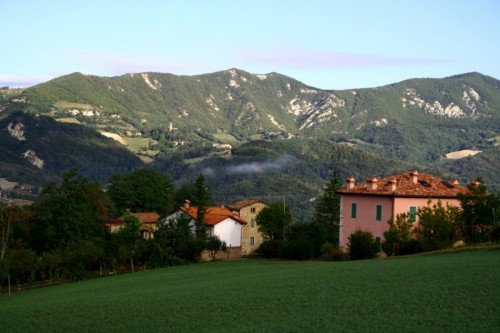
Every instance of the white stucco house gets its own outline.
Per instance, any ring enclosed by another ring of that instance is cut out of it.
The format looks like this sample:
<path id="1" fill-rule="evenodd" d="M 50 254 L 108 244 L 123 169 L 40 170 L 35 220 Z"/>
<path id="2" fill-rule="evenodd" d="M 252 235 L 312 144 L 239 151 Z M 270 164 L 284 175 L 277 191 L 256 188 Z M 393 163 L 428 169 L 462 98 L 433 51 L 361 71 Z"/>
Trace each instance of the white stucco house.
<path id="1" fill-rule="evenodd" d="M 212 206 L 206 208 L 204 219 L 204 222 L 207 227 L 209 235 L 214 236 L 218 236 L 220 240 L 226 243 L 231 257 L 236 257 L 241 256 L 242 228 L 248 223 L 231 211 L 223 206 Z M 188 216 L 191 220 L 190 224 L 194 230 L 195 227 L 195 222 L 198 216 L 198 208 L 191 205 L 188 199 L 186 200 L 183 206 L 180 207 L 175 211 L 166 216 L 164 220 L 165 222 L 183 215 Z"/>

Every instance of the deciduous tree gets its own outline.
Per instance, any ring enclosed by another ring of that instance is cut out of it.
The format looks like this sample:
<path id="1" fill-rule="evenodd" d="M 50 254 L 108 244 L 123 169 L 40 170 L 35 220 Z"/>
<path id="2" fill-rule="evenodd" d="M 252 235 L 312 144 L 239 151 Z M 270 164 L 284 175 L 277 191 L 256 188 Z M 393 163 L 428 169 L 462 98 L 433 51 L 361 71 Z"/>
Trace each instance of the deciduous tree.
<path id="1" fill-rule="evenodd" d="M 286 228 L 290 225 L 291 221 L 291 214 L 289 208 L 282 203 L 275 203 L 271 205 L 262 209 L 256 217 L 256 222 L 258 226 L 259 231 L 263 233 L 264 236 L 270 239 L 277 240 L 285 240 L 286 236 Z"/>
<path id="2" fill-rule="evenodd" d="M 111 178 L 108 189 L 108 193 L 114 205 L 115 210 L 113 214 L 118 216 L 127 209 L 133 212 L 149 212 L 154 211 L 161 215 L 165 215 L 173 209 L 174 199 L 174 187 L 171 178 L 153 169 L 140 169 L 128 174 L 122 175 L 116 175 Z"/>

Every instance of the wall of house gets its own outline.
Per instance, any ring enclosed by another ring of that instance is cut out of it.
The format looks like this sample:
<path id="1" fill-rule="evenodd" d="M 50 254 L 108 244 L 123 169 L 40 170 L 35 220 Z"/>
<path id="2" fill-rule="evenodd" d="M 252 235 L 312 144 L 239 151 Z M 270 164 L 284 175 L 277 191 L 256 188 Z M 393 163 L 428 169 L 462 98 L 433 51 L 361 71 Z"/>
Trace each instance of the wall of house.
<path id="1" fill-rule="evenodd" d="M 219 237 L 222 241 L 226 242 L 228 247 L 233 246 L 240 246 L 241 242 L 242 225 L 230 218 L 226 218 L 226 219 L 216 224 L 213 228 L 213 234 Z"/>
<path id="2" fill-rule="evenodd" d="M 339 233 L 340 246 L 347 247 L 349 236 L 358 229 L 371 231 L 374 237 L 380 237 L 381 241 L 383 238 L 383 233 L 388 230 L 388 226 L 387 221 L 392 217 L 393 207 L 392 197 L 376 196 L 363 196 L 341 195 L 341 202 L 340 227 Z M 351 217 L 352 203 L 356 204 L 356 217 Z M 381 205 L 381 216 L 380 220 L 377 220 L 377 205 Z"/>
<path id="3" fill-rule="evenodd" d="M 341 195 L 340 234 L 340 246 L 347 247 L 349 236 L 358 229 L 371 231 L 374 237 L 380 237 L 381 242 L 384 240 L 383 233 L 390 228 L 387 222 L 390 218 L 394 218 L 399 214 L 409 212 L 411 205 L 417 208 L 436 204 L 439 200 L 444 206 L 448 205 L 460 207 L 460 202 L 456 199 L 445 198 L 441 199 L 417 198 L 404 198 L 376 196 L 365 196 Z M 381 221 L 376 220 L 376 205 L 382 205 Z M 351 218 L 351 208 L 353 203 L 357 204 L 356 218 Z M 416 220 L 414 227 L 418 227 L 418 216 Z"/>
<path id="4" fill-rule="evenodd" d="M 255 251 L 261 245 L 264 240 L 262 233 L 259 232 L 257 224 L 255 221 L 256 217 L 261 210 L 268 206 L 261 202 L 257 202 L 247 206 L 243 207 L 239 212 L 241 218 L 243 218 L 247 223 L 242 229 L 241 249 L 242 255 L 249 255 Z"/>
<path id="5" fill-rule="evenodd" d="M 459 199 L 442 198 L 444 199 L 414 198 L 394 198 L 394 218 L 399 214 L 404 213 L 408 213 L 411 206 L 419 207 L 425 207 L 429 205 L 432 206 L 440 201 L 445 208 L 447 204 L 448 205 L 457 207 L 461 207 Z M 418 215 L 416 218 L 416 222 L 414 225 L 416 228 L 418 225 Z"/>

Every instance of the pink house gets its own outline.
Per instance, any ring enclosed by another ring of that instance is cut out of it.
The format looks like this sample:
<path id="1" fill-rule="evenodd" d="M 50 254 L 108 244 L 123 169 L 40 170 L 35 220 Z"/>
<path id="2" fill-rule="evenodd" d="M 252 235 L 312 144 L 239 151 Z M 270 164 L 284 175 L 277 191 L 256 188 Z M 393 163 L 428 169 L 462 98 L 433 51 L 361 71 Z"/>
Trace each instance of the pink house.
<path id="1" fill-rule="evenodd" d="M 460 206 L 457 196 L 460 193 L 466 193 L 468 189 L 455 180 L 445 181 L 431 175 L 419 174 L 416 170 L 411 172 L 394 175 L 380 179 L 374 178 L 368 178 L 365 183 L 356 185 L 353 177 L 346 179 L 346 188 L 337 191 L 341 197 L 341 204 L 339 234 L 340 246 L 347 247 L 349 236 L 358 229 L 371 231 L 378 242 L 383 241 L 383 234 L 389 227 L 387 221 L 401 213 L 409 213 L 416 226 L 419 218 L 416 214 L 418 207 L 427 206 L 429 202 L 436 203 L 440 200 L 443 205 Z"/>

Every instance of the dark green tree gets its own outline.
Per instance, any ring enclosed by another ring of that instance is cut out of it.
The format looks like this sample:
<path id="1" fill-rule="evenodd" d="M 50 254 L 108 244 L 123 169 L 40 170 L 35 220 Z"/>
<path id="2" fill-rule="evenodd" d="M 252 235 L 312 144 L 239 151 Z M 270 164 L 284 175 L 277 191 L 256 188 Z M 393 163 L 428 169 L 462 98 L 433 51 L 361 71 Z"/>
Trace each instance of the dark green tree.
<path id="1" fill-rule="evenodd" d="M 209 257 L 213 260 L 217 259 L 216 258 L 217 253 L 226 251 L 227 250 L 227 246 L 225 242 L 221 241 L 219 237 L 217 236 L 209 236 L 207 240 L 206 250 L 208 251 Z"/>
<path id="2" fill-rule="evenodd" d="M 161 215 L 165 215 L 173 209 L 174 201 L 174 187 L 171 178 L 153 169 L 140 169 L 133 172 L 122 175 L 116 175 L 111 178 L 108 189 L 108 193 L 114 205 L 114 210 L 113 215 L 121 215 L 124 211 L 129 210 L 133 212 L 149 212 L 154 211 Z"/>
<path id="3" fill-rule="evenodd" d="M 458 207 L 450 206 L 443 206 L 440 200 L 436 204 L 420 207 L 417 212 L 419 219 L 419 227 L 417 230 L 417 236 L 426 251 L 430 251 L 443 249 L 451 246 L 457 240 L 461 238 L 461 226 L 459 220 L 460 212 Z"/>
<path id="4" fill-rule="evenodd" d="M 462 209 L 461 217 L 463 228 L 463 234 L 466 242 L 483 242 L 488 240 L 491 235 L 491 231 L 495 232 L 500 227 L 499 223 L 500 207 L 500 193 L 489 193 L 487 188 L 480 178 L 477 183 L 469 185 L 469 193 L 463 194 L 459 194 L 458 199 L 460 200 Z"/>
<path id="5" fill-rule="evenodd" d="M 410 219 L 409 213 L 402 213 L 396 215 L 396 220 L 391 218 L 388 222 L 389 226 L 389 230 L 384 233 L 384 240 L 382 243 L 382 249 L 387 256 L 409 254 L 419 252 L 421 251 L 420 242 L 412 237 L 413 231 L 413 223 Z"/>
<path id="6" fill-rule="evenodd" d="M 10 244 L 14 241 L 12 236 L 15 228 L 21 223 L 25 223 L 29 218 L 31 211 L 28 207 L 22 207 L 12 204 L 0 203 L 0 261 L 4 259 L 5 255 Z"/>
<path id="7" fill-rule="evenodd" d="M 262 209 L 256 218 L 256 222 L 258 226 L 259 231 L 266 237 L 270 239 L 277 240 L 285 240 L 287 233 L 287 229 L 290 224 L 292 219 L 289 207 L 281 203 L 275 203 L 271 205 Z"/>
<path id="8" fill-rule="evenodd" d="M 367 259 L 375 258 L 379 250 L 376 242 L 371 231 L 357 230 L 349 236 L 348 247 L 348 253 L 352 260 Z"/>
<path id="9" fill-rule="evenodd" d="M 333 170 L 329 181 L 324 188 L 322 196 L 319 198 L 315 208 L 315 221 L 324 225 L 328 234 L 328 241 L 338 245 L 339 239 L 340 204 L 340 195 L 336 191 L 342 188 L 341 181 L 337 175 L 337 171 Z"/>
<path id="10" fill-rule="evenodd" d="M 34 205 L 34 213 L 32 219 L 31 237 L 32 247 L 39 253 L 58 249 L 63 250 L 70 241 L 80 241 L 93 239 L 102 235 L 104 222 L 107 217 L 109 199 L 99 184 L 79 175 L 76 170 L 72 169 L 62 175 L 62 184 L 48 183 L 43 189 L 40 201 Z"/>

